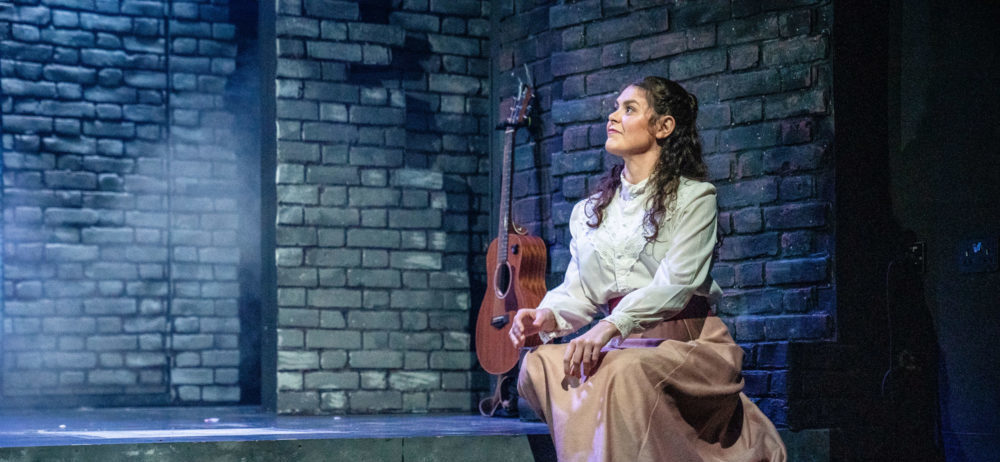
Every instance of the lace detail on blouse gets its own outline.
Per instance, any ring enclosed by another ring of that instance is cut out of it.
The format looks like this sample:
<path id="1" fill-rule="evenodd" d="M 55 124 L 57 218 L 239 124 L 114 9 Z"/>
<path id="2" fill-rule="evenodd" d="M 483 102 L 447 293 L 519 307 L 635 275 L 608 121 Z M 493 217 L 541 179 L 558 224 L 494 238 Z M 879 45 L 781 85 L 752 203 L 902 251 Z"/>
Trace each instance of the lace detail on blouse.
<path id="1" fill-rule="evenodd" d="M 616 292 L 627 293 L 637 288 L 628 286 L 627 278 L 647 244 L 646 235 L 651 233 L 652 227 L 645 223 L 645 214 L 647 203 L 651 196 L 651 188 L 647 188 L 648 178 L 636 184 L 631 184 L 622 176 L 619 191 L 605 209 L 605 216 L 600 226 L 595 229 L 584 223 L 578 228 L 583 232 L 578 234 L 592 241 L 593 247 L 603 266 L 613 270 Z M 589 220 L 593 215 L 593 211 L 588 202 L 584 219 Z"/>

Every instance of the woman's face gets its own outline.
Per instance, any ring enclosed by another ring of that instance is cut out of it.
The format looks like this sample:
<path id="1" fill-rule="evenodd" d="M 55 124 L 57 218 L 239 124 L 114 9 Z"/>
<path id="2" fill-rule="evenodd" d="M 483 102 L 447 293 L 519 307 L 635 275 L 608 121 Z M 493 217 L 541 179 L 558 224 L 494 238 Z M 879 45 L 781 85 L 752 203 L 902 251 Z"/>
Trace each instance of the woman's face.
<path id="1" fill-rule="evenodd" d="M 634 86 L 628 86 L 618 97 L 615 103 L 615 111 L 608 116 L 607 129 L 607 139 L 604 147 L 609 153 L 623 157 L 651 152 L 660 153 L 656 138 L 664 138 L 672 132 L 674 122 L 671 116 L 662 117 L 651 126 L 650 119 L 655 114 L 647 101 L 645 90 Z"/>

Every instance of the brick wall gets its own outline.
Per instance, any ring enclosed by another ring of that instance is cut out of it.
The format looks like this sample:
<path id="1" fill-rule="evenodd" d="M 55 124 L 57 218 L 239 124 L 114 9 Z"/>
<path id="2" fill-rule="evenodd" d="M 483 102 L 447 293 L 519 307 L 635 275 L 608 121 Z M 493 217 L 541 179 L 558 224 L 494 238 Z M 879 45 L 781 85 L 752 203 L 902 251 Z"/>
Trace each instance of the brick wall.
<path id="1" fill-rule="evenodd" d="M 471 348 L 470 255 L 484 249 L 485 216 L 489 209 L 483 199 L 488 192 L 488 2 L 477 0 L 408 0 L 393 3 L 304 0 L 280 0 L 277 6 L 277 151 L 278 411 L 286 413 L 348 413 L 471 410 L 484 385 Z"/>
<path id="2" fill-rule="evenodd" d="M 236 47 L 227 5 L 207 0 L 174 1 L 168 22 L 168 2 L 123 0 L 23 0 L 0 3 L 0 68 L 2 72 L 3 194 L 3 394 L 7 403 L 44 395 L 39 401 L 64 403 L 231 402 L 239 401 L 239 269 L 238 225 L 241 204 L 237 174 L 234 120 L 223 95 L 235 67 Z"/>
<path id="3" fill-rule="evenodd" d="M 714 274 L 727 293 L 719 310 L 746 351 L 747 392 L 782 426 L 792 397 L 803 384 L 796 374 L 796 345 L 834 339 L 832 256 L 832 120 L 829 42 L 832 17 L 830 1 L 632 1 L 524 2 L 509 0 L 407 0 L 391 2 L 277 0 L 277 143 L 278 410 L 285 413 L 468 411 L 487 387 L 470 342 L 490 223 L 490 111 L 515 90 L 511 72 L 528 63 L 536 82 L 537 102 L 533 128 L 520 131 L 515 156 L 515 218 L 549 243 L 552 287 L 568 261 L 566 221 L 573 203 L 585 197 L 609 162 L 602 150 L 605 117 L 621 84 L 649 73 L 679 80 L 702 100 L 701 128 L 711 179 L 719 188 L 720 221 L 726 240 Z M 233 31 L 224 2 L 173 2 L 169 49 L 162 1 L 26 0 L 0 3 L 4 196 L 3 393 L 60 395 L 169 394 L 177 403 L 239 400 L 240 262 L 241 190 L 237 122 L 222 93 L 236 69 Z"/>
<path id="4" fill-rule="evenodd" d="M 778 425 L 786 425 L 789 400 L 790 348 L 796 344 L 834 340 L 832 188 L 833 166 L 829 153 L 833 139 L 830 39 L 832 8 L 831 1 L 661 1 L 589 0 L 573 2 L 526 2 L 497 0 L 495 8 L 499 17 L 493 71 L 501 94 L 509 94 L 517 82 L 508 75 L 527 64 L 534 73 L 538 96 L 538 128 L 520 140 L 514 189 L 521 192 L 514 209 L 515 217 L 548 242 L 551 262 L 550 285 L 558 283 L 569 259 L 567 222 L 574 203 L 586 197 L 610 162 L 603 150 L 606 117 L 621 86 L 651 73 L 678 81 L 700 99 L 699 123 L 710 179 L 718 188 L 723 247 L 712 273 L 726 293 L 718 311 L 745 350 L 744 371 L 747 392 Z"/>

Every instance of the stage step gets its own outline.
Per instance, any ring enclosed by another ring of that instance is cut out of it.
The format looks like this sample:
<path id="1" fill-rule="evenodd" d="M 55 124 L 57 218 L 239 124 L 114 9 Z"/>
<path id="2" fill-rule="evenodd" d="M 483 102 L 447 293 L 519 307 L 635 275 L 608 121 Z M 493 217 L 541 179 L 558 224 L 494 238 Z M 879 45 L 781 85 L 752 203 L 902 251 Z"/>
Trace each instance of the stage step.
<path id="1" fill-rule="evenodd" d="M 128 461 L 197 462 L 201 461 L 224 462 L 258 462 L 288 461 L 307 462 L 348 461 L 352 462 L 373 461 L 443 461 L 495 461 L 500 462 L 555 461 L 555 457 L 538 459 L 533 456 L 528 434 L 515 436 L 465 436 L 396 438 L 229 441 L 209 442 L 119 444 L 97 444 L 16 448 L 0 448 L 0 460 L 5 462 L 52 461 L 77 462 L 124 462 Z M 549 441 L 547 435 L 541 435 L 545 442 Z"/>
<path id="2" fill-rule="evenodd" d="M 123 462 L 146 461 L 181 462 L 211 461 L 216 462 L 331 461 L 372 462 L 465 462 L 469 461 L 486 462 L 556 462 L 548 435 L 500 435 L 496 436 L 458 436 L 395 438 L 320 439 L 236 441 L 152 443 L 128 444 L 97 444 L 8 448 L 0 448 L 0 460 L 7 462 L 63 461 L 70 462 Z M 828 432 L 824 430 L 806 430 L 799 432 L 781 431 L 789 451 L 789 462 L 829 462 Z"/>
<path id="3" fill-rule="evenodd" d="M 542 423 L 468 415 L 319 416 L 313 417 L 276 416 L 251 407 L 231 408 L 133 408 L 2 412 L 0 416 L 0 462 L 49 461 L 91 462 L 142 461 L 186 462 L 321 461 L 379 461 L 398 462 L 429 461 L 524 461 L 547 462 L 556 460 L 547 427 Z M 829 462 L 829 430 L 807 430 L 796 432 L 782 430 L 781 434 L 788 448 L 790 462 Z"/>

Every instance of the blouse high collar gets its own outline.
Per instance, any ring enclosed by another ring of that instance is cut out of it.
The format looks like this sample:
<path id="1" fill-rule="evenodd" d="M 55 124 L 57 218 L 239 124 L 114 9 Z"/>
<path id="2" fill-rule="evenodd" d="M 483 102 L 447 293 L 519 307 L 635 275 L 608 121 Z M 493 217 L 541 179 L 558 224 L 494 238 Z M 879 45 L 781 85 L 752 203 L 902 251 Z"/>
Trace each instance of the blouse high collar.
<path id="1" fill-rule="evenodd" d="M 620 175 L 621 187 L 621 193 L 620 193 L 622 200 L 627 202 L 637 197 L 639 197 L 645 194 L 647 189 L 646 187 L 651 177 L 649 175 L 646 179 L 634 184 L 629 182 L 625 177 L 624 170 Z"/>

